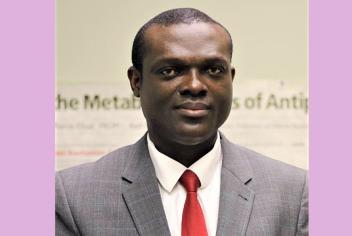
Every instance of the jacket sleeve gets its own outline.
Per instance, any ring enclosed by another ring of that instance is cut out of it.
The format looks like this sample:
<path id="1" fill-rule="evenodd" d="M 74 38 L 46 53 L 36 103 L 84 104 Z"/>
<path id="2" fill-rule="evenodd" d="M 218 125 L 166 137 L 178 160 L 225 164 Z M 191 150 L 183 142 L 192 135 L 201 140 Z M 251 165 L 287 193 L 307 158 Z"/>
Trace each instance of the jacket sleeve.
<path id="1" fill-rule="evenodd" d="M 55 185 L 55 235 L 58 236 L 69 236 L 80 235 L 79 231 L 74 220 L 66 195 L 64 184 L 61 178 L 59 173 L 56 174 Z"/>
<path id="2" fill-rule="evenodd" d="M 305 182 L 303 187 L 301 203 L 300 208 L 300 210 L 298 218 L 297 227 L 296 236 L 308 236 L 309 232 L 309 222 L 308 201 L 308 177 L 306 173 L 306 175 Z"/>

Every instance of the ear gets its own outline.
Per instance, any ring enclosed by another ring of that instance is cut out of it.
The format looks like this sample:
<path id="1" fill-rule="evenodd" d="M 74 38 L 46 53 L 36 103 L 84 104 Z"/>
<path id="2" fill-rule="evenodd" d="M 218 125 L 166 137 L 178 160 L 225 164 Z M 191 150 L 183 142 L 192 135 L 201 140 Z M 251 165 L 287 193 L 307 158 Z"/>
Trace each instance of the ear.
<path id="1" fill-rule="evenodd" d="M 232 82 L 234 80 L 235 74 L 235 68 L 233 67 L 231 67 L 231 72 Z"/>
<path id="2" fill-rule="evenodd" d="M 127 72 L 130 83 L 131 88 L 133 92 L 134 96 L 139 97 L 140 97 L 140 91 L 142 79 L 141 73 L 133 66 L 131 66 L 128 70 L 128 72 Z"/>

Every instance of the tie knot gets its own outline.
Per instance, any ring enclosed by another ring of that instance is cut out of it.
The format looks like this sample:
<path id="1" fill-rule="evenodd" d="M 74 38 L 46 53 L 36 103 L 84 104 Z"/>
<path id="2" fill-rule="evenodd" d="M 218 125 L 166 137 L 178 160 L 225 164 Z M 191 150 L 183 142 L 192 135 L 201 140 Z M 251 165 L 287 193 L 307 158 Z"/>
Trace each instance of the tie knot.
<path id="1" fill-rule="evenodd" d="M 180 183 L 183 185 L 187 192 L 197 192 L 198 187 L 200 186 L 200 182 L 198 177 L 194 172 L 190 170 L 186 170 L 182 175 L 180 178 Z"/>

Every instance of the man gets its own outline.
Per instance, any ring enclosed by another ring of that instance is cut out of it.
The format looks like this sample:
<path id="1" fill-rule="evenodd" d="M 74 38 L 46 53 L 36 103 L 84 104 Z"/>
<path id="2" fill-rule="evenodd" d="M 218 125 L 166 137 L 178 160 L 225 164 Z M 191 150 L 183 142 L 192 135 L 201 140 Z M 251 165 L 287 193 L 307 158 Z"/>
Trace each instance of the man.
<path id="1" fill-rule="evenodd" d="M 135 96 L 140 97 L 142 109 L 147 122 L 148 133 L 135 144 L 118 149 L 95 162 L 58 172 L 56 182 L 56 235 L 179 235 L 186 236 L 195 235 L 308 235 L 308 204 L 306 172 L 302 170 L 268 158 L 229 142 L 218 130 L 228 117 L 231 108 L 232 94 L 232 83 L 236 70 L 231 66 L 232 48 L 232 40 L 227 30 L 204 13 L 194 9 L 185 8 L 166 11 L 153 18 L 142 27 L 135 37 L 132 52 L 133 65 L 128 71 L 131 87 Z"/>

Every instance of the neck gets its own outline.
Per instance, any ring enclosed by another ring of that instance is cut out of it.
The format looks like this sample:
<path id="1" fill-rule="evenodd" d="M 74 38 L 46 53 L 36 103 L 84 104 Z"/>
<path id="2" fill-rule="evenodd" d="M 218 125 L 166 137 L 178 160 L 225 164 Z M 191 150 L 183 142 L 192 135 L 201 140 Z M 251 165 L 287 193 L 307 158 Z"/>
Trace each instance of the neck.
<path id="1" fill-rule="evenodd" d="M 193 145 L 189 145 L 176 142 L 169 140 L 165 138 L 159 138 L 150 133 L 149 134 L 150 138 L 154 144 L 158 151 L 166 155 L 171 158 L 187 167 L 191 166 L 191 165 L 197 161 L 211 150 L 216 142 L 217 134 L 212 135 L 207 139 L 199 143 Z"/>

